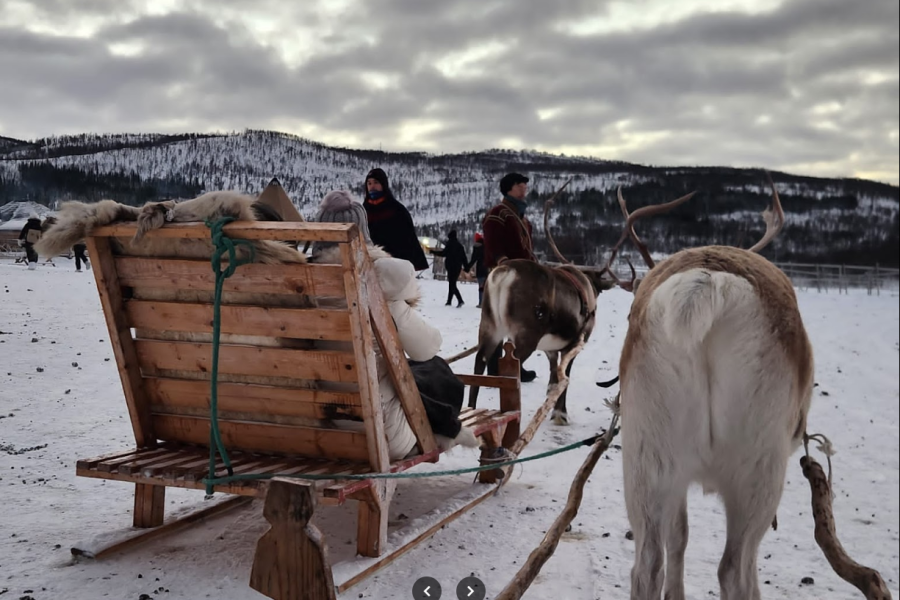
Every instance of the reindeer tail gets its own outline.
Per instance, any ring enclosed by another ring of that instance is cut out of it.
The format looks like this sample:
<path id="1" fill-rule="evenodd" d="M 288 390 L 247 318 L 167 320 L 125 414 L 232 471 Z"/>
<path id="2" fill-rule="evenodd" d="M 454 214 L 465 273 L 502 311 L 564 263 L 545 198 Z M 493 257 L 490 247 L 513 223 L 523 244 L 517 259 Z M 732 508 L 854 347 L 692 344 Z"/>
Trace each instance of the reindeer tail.
<path id="1" fill-rule="evenodd" d="M 72 247 L 76 243 L 87 237 L 95 227 L 103 226 L 118 221 L 136 221 L 140 208 L 124 205 L 111 200 L 103 200 L 92 204 L 74 201 L 64 203 L 55 216 L 55 220 L 43 234 L 41 238 L 34 246 L 39 255 L 51 257 L 56 256 Z"/>

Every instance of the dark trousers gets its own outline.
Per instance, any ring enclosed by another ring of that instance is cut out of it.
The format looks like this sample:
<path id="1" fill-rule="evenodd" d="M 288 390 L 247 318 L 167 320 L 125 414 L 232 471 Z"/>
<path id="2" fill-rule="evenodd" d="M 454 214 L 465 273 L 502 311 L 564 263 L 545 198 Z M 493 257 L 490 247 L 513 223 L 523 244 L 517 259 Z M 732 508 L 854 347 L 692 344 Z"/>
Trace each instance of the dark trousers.
<path id="1" fill-rule="evenodd" d="M 477 277 L 478 287 L 478 302 L 479 306 L 482 304 L 485 285 L 487 277 Z"/>
<path id="2" fill-rule="evenodd" d="M 39 259 L 37 252 L 33 249 L 33 244 L 29 243 L 25 243 L 24 247 L 26 254 L 27 259 L 29 263 L 37 263 Z"/>
<path id="3" fill-rule="evenodd" d="M 451 304 L 454 294 L 460 304 L 463 304 L 463 300 L 457 286 L 458 278 L 459 280 L 460 271 L 458 270 L 454 272 L 456 273 L 448 271 L 448 277 L 449 287 L 446 305 Z"/>
<path id="4" fill-rule="evenodd" d="M 73 248 L 75 259 L 76 269 L 80 271 L 82 262 L 83 262 L 85 266 L 88 266 L 88 260 L 85 254 L 86 248 L 86 244 L 75 244 Z"/>

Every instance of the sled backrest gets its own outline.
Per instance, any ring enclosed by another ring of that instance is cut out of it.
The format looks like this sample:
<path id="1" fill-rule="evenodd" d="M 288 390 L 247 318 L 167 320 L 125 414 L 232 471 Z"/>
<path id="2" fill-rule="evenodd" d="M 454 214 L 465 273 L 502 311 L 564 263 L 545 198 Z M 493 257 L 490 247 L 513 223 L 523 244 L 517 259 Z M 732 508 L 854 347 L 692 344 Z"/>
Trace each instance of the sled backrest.
<path id="1" fill-rule="evenodd" d="M 223 227 L 226 235 L 235 239 L 337 242 L 340 248 L 341 264 L 245 264 L 223 283 L 218 388 L 219 427 L 226 449 L 367 463 L 372 470 L 387 471 L 389 466 L 376 367 L 376 343 L 380 348 L 422 453 L 431 452 L 436 444 L 366 249 L 354 224 L 262 222 L 234 222 Z M 210 434 L 210 376 L 212 369 L 212 330 L 215 277 L 209 258 L 211 254 L 210 231 L 204 224 L 170 224 L 149 233 L 139 244 L 131 245 L 135 224 L 117 224 L 96 229 L 86 241 L 138 447 L 152 447 L 161 442 L 207 445 Z"/>

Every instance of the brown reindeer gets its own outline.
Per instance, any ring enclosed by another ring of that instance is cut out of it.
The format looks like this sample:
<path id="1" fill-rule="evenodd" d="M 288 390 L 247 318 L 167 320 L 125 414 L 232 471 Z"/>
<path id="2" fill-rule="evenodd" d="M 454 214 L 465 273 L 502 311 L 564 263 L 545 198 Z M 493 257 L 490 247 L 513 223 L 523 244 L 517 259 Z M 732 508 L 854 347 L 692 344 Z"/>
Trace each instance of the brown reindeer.
<path id="1" fill-rule="evenodd" d="M 788 459 L 803 441 L 813 385 L 813 353 L 803 325 L 791 281 L 777 267 L 757 254 L 782 229 L 784 217 L 777 191 L 772 183 L 773 208 L 763 213 L 767 226 L 765 236 L 749 250 L 723 246 L 709 246 L 684 250 L 653 266 L 639 287 L 628 281 L 622 287 L 636 288 L 619 367 L 623 462 L 626 506 L 635 541 L 635 560 L 631 575 L 633 600 L 684 600 L 684 555 L 688 539 L 687 490 L 691 483 L 700 483 L 706 492 L 720 494 L 726 510 L 727 538 L 718 571 L 722 600 L 758 600 L 760 596 L 756 563 L 758 548 L 769 525 L 773 523 L 782 493 Z M 610 255 L 611 262 L 622 241 L 629 236 L 646 257 L 648 253 L 631 228 L 636 219 L 664 211 L 666 206 L 644 207 L 629 217 L 623 236 Z"/>
<path id="2" fill-rule="evenodd" d="M 574 359 L 589 339 L 595 325 L 598 295 L 618 284 L 630 289 L 628 283 L 621 282 L 609 269 L 609 263 L 602 269 L 574 265 L 559 252 L 549 228 L 549 211 L 556 197 L 567 186 L 568 180 L 544 205 L 544 225 L 551 248 L 563 265 L 551 266 L 527 260 L 508 260 L 491 271 L 485 286 L 474 372 L 482 375 L 489 360 L 506 338 L 514 341 L 516 358 L 523 362 L 536 350 L 544 351 L 550 364 L 550 386 L 568 381 Z M 552 417 L 556 424 L 565 425 L 569 423 L 565 390 L 556 402 Z M 471 386 L 468 405 L 474 409 L 477 402 L 478 388 Z M 689 200 L 694 192 L 665 205 L 670 208 Z M 620 201 L 625 216 L 629 218 L 624 202 Z M 638 219 L 643 213 L 636 211 Z"/>

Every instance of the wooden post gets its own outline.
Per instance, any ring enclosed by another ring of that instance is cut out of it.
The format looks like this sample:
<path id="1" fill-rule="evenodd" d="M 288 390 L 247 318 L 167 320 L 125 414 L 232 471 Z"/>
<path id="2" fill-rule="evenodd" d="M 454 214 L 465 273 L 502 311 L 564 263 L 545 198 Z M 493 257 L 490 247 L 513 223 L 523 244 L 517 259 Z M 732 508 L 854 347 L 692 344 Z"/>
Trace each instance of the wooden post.
<path id="1" fill-rule="evenodd" d="M 353 337 L 353 350 L 357 365 L 359 389 L 366 433 L 366 440 L 368 448 L 368 462 L 374 472 L 388 472 L 390 464 L 387 446 L 375 358 L 375 344 L 370 317 L 368 291 L 364 281 L 371 264 L 366 258 L 358 236 L 358 230 L 352 228 L 353 236 L 349 244 L 341 244 L 340 248 L 344 273 L 345 292 L 350 315 L 351 329 Z"/>
<path id="2" fill-rule="evenodd" d="M 504 353 L 499 361 L 498 370 L 498 375 L 513 377 L 520 381 L 521 368 L 520 362 L 514 355 L 515 348 L 512 342 L 507 341 L 504 345 Z M 499 392 L 500 400 L 500 410 L 504 412 L 511 411 L 521 411 L 521 380 L 515 390 L 501 388 Z M 508 423 L 502 442 L 502 447 L 511 449 L 520 435 L 520 419 Z"/>
<path id="3" fill-rule="evenodd" d="M 163 523 L 164 519 L 165 491 L 165 486 L 159 485 L 141 484 L 135 484 L 135 492 L 133 522 L 133 527 L 144 528 L 160 527 Z"/>
<path id="4" fill-rule="evenodd" d="M 143 381 L 133 340 L 126 319 L 124 304 L 112 249 L 108 238 L 89 236 L 85 240 L 91 258 L 90 263 L 92 267 L 118 370 L 128 408 L 137 447 L 142 448 L 151 448 L 156 446 L 157 441 L 153 431 L 150 415 L 150 403 L 144 390 Z"/>
<path id="5" fill-rule="evenodd" d="M 499 432 L 495 429 L 491 429 L 482 436 L 483 442 L 481 449 L 481 463 L 484 464 L 487 460 L 491 460 L 495 458 L 495 454 L 501 445 Z M 482 471 L 478 473 L 478 482 L 486 484 L 491 484 L 496 483 L 503 469 L 494 469 L 492 470 Z"/>
<path id="6" fill-rule="evenodd" d="M 331 569 L 327 561 L 327 548 L 321 533 L 315 526 L 310 524 L 316 505 L 316 495 L 314 489 L 308 484 L 284 478 L 275 478 L 270 482 L 263 513 L 271 528 L 258 540 L 250 578 L 250 587 L 273 600 L 335 600 L 336 596 Z"/>
<path id="7" fill-rule="evenodd" d="M 875 284 L 876 295 L 880 296 L 880 291 L 881 283 L 879 273 L 879 264 L 876 262 L 874 270 L 874 286 Z"/>
<path id="8" fill-rule="evenodd" d="M 389 510 L 390 502 L 396 487 L 396 480 L 375 480 L 370 487 L 366 488 L 359 493 L 358 502 L 357 551 L 359 555 L 367 557 L 379 557 L 385 550 L 387 539 Z"/>

